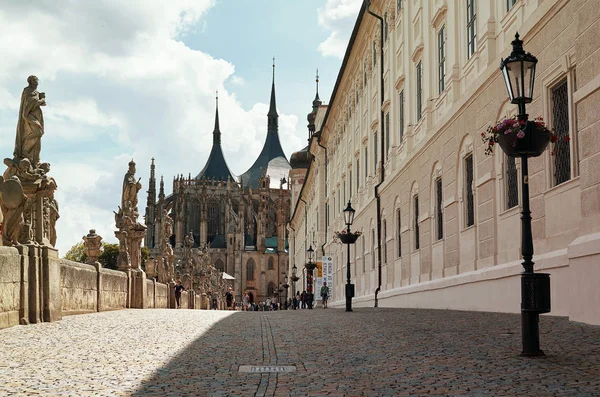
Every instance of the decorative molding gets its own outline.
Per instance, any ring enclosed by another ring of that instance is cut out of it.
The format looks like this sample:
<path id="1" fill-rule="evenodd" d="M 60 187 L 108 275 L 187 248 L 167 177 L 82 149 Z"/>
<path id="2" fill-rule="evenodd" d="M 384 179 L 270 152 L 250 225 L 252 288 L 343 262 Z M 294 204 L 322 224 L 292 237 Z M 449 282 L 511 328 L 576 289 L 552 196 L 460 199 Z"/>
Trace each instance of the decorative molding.
<path id="1" fill-rule="evenodd" d="M 415 62 L 416 62 L 419 57 L 422 53 L 424 49 L 424 46 L 422 42 L 420 42 L 416 47 L 413 52 L 411 56 L 412 61 Z"/>
<path id="2" fill-rule="evenodd" d="M 447 10 L 447 6 L 445 3 L 439 7 L 433 17 L 431 21 L 431 27 L 435 29 L 442 25 L 439 23 L 444 20 L 446 16 Z"/>

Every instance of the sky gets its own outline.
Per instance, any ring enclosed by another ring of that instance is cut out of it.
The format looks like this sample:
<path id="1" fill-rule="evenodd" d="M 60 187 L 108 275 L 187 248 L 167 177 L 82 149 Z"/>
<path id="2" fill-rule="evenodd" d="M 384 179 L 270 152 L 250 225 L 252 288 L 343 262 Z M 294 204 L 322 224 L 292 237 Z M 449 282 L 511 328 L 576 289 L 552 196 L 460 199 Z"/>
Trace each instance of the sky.
<path id="1" fill-rule="evenodd" d="M 46 92 L 45 133 L 42 139 L 41 161 L 51 163 L 50 174 L 59 185 L 55 195 L 60 207 L 60 218 L 57 222 L 57 247 L 61 257 L 92 228 L 107 242 L 115 242 L 114 212 L 120 203 L 123 177 L 133 157 L 143 186 L 139 194 L 139 212 L 144 215 L 151 158 L 155 158 L 157 176 L 164 175 L 166 195 L 171 193 L 173 176 L 181 174 L 194 176 L 203 168 L 212 144 L 216 94 L 218 90 L 223 153 L 233 174 L 240 175 L 254 163 L 266 138 L 268 106 L 271 86 L 273 56 L 275 60 L 275 80 L 280 140 L 287 156 L 304 147 L 308 136 L 306 116 L 311 110 L 317 67 L 320 75 L 319 96 L 328 103 L 360 5 L 361 0 L 56 0 L 1 0 L 0 10 L 0 157 L 12 158 L 20 97 L 29 75 L 35 75 L 40 79 L 39 92 Z"/>

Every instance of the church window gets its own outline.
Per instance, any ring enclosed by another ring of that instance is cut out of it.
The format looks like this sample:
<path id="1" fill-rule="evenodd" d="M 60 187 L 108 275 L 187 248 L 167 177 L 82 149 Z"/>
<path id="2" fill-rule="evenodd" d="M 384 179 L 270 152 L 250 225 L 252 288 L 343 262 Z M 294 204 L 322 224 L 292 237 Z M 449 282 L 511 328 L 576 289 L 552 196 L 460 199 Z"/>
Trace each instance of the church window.
<path id="1" fill-rule="evenodd" d="M 275 292 L 276 288 L 275 284 L 273 282 L 269 282 L 267 289 L 267 295 L 269 296 L 273 296 Z"/>
<path id="2" fill-rule="evenodd" d="M 254 280 L 255 278 L 254 271 L 255 273 L 255 263 L 253 259 L 249 259 L 246 266 L 247 268 L 247 280 Z"/>
<path id="3" fill-rule="evenodd" d="M 273 270 L 274 268 L 274 261 L 272 257 L 270 257 L 268 261 L 268 270 Z"/>

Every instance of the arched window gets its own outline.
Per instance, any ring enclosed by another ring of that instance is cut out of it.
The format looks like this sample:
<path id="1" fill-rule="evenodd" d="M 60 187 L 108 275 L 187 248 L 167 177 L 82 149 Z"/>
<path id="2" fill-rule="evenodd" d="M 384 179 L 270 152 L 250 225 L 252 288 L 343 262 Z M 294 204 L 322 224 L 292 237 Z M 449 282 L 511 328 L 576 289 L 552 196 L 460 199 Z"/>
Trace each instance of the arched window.
<path id="1" fill-rule="evenodd" d="M 219 234 L 220 222 L 220 210 L 218 202 L 210 202 L 208 205 L 208 241 L 212 241 L 217 234 Z"/>
<path id="2" fill-rule="evenodd" d="M 274 261 L 272 257 L 270 257 L 268 261 L 268 270 L 273 270 L 274 268 Z"/>
<path id="3" fill-rule="evenodd" d="M 267 295 L 269 296 L 273 296 L 276 288 L 275 284 L 273 282 L 269 282 L 267 289 Z"/>
<path id="4" fill-rule="evenodd" d="M 255 276 L 254 277 L 255 267 L 255 263 L 253 259 L 249 259 L 247 263 L 247 270 L 246 268 L 247 276 L 247 280 L 254 280 Z"/>
<path id="5" fill-rule="evenodd" d="M 225 272 L 225 266 L 224 262 L 220 259 L 219 259 L 215 262 L 214 267 L 220 272 Z"/>

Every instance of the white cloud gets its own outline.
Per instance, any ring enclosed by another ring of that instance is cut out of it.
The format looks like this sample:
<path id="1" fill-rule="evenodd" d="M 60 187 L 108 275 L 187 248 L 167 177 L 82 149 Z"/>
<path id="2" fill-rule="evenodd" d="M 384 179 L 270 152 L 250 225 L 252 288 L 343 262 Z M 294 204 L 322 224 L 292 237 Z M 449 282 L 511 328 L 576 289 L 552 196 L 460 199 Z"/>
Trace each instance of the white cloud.
<path id="1" fill-rule="evenodd" d="M 224 152 L 233 173 L 240 174 L 250 167 L 266 138 L 267 104 L 257 104 L 246 112 L 233 94 L 224 88 L 226 80 L 234 85 L 244 84 L 231 63 L 187 47 L 181 39 L 188 33 L 203 26 L 202 17 L 215 0 L 185 0 L 164 2 L 151 0 L 117 0 L 62 2 L 40 0 L 36 2 L 6 2 L 0 11 L 0 93 L 0 133 L 4 158 L 12 152 L 20 93 L 29 74 L 40 77 L 40 90 L 46 92 L 48 105 L 44 110 L 46 121 L 41 157 L 52 164 L 51 174 L 58 183 L 57 197 L 61 217 L 57 224 L 58 246 L 61 256 L 93 227 L 108 241 L 115 241 L 113 211 L 119 206 L 122 179 L 132 156 L 135 160 L 143 185 L 139 198 L 139 213 L 144 214 L 150 159 L 156 157 L 157 175 L 165 175 L 165 190 L 170 193 L 173 174 L 196 175 L 203 166 L 211 146 L 214 111 L 214 92 L 219 89 L 219 109 Z M 280 134 L 286 153 L 303 145 L 295 134 L 298 119 L 292 115 L 280 114 Z"/>
<path id="2" fill-rule="evenodd" d="M 331 32 L 329 37 L 323 42 L 319 44 L 318 49 L 323 56 L 335 56 L 341 59 L 344 55 L 357 15 L 363 0 L 327 0 L 325 7 L 318 10 L 318 18 L 319 24 Z"/>

